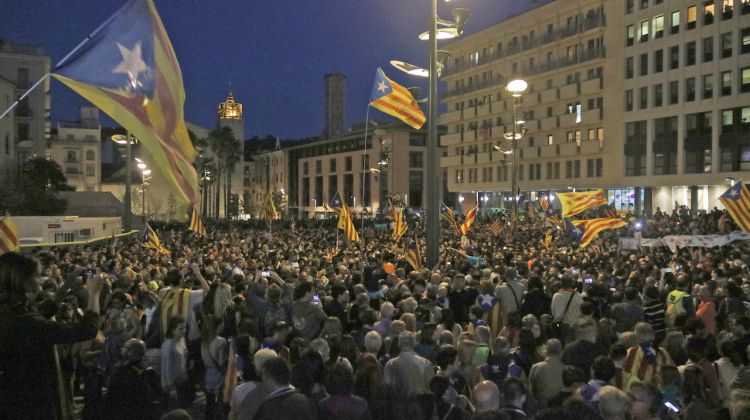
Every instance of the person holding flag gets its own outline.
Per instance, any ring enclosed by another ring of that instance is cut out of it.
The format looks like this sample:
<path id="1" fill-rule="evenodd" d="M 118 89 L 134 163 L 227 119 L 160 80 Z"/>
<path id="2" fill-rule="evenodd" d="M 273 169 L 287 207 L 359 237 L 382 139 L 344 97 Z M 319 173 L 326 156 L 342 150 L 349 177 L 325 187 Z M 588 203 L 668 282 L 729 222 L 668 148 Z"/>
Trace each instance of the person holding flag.
<path id="1" fill-rule="evenodd" d="M 395 241 L 399 241 L 402 236 L 407 232 L 408 228 L 403 212 L 403 208 L 396 209 L 391 203 L 391 209 L 393 221 L 393 232 L 392 239 Z"/>
<path id="2" fill-rule="evenodd" d="M 348 205 L 342 200 L 338 192 L 336 191 L 329 207 L 339 214 L 339 220 L 337 226 L 338 230 L 343 230 L 348 241 L 360 242 L 360 238 L 354 225 Z"/>
<path id="3" fill-rule="evenodd" d="M 191 217 L 189 226 L 189 230 L 197 233 L 200 235 L 205 236 L 207 233 L 206 229 L 201 220 L 197 208 L 193 206 L 193 209 L 191 213 Z"/>

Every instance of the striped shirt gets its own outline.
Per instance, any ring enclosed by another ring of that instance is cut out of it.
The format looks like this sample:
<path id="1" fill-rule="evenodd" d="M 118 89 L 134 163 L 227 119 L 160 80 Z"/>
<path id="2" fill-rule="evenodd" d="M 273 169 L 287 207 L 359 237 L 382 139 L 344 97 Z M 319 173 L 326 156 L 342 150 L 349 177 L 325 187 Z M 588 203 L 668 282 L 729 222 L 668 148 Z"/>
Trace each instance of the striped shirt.
<path id="1" fill-rule="evenodd" d="M 658 300 L 654 300 L 643 305 L 644 317 L 645 322 L 649 323 L 652 327 L 655 335 L 659 336 L 660 334 L 664 334 L 666 329 L 665 316 L 665 307 L 664 303 Z"/>

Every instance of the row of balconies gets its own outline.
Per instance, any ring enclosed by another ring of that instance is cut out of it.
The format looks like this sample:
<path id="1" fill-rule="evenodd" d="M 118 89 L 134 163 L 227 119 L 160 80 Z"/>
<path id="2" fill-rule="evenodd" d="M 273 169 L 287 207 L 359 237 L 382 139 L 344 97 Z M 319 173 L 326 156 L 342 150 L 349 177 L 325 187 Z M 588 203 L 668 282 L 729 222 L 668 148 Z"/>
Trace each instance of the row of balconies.
<path id="1" fill-rule="evenodd" d="M 444 70 L 443 76 L 453 74 L 496 61 L 529 49 L 540 47 L 558 40 L 583 33 L 601 26 L 605 26 L 606 22 L 605 16 L 602 12 L 598 12 L 591 15 L 586 16 L 582 19 L 578 26 L 564 27 L 550 33 L 531 38 L 524 41 L 513 43 L 509 43 L 504 50 L 497 51 L 479 58 L 476 63 L 469 63 L 463 62 L 459 64 L 449 64 Z"/>
<path id="2" fill-rule="evenodd" d="M 574 143 L 565 143 L 548 146 L 520 147 L 516 150 L 519 154 L 518 160 L 519 164 L 525 162 L 537 159 L 544 159 L 569 156 L 600 154 L 602 150 L 601 142 L 595 141 L 582 141 L 580 145 Z M 441 158 L 441 167 L 448 167 L 463 166 L 468 164 L 483 165 L 499 163 L 503 162 L 510 163 L 512 159 L 511 155 L 507 155 L 494 150 L 490 152 L 465 153 L 463 156 L 459 155 L 446 156 Z"/>
<path id="3" fill-rule="evenodd" d="M 597 47 L 599 48 L 588 49 L 573 57 L 563 57 L 555 59 L 543 64 L 530 66 L 525 64 L 522 67 L 521 75 L 525 77 L 539 75 L 543 73 L 587 62 L 593 60 L 606 57 L 606 51 L 604 47 Z M 506 79 L 504 76 L 496 75 L 489 79 L 481 81 L 475 84 L 452 89 L 444 92 L 440 99 L 444 101 L 453 97 L 473 93 L 485 89 L 505 85 Z"/>

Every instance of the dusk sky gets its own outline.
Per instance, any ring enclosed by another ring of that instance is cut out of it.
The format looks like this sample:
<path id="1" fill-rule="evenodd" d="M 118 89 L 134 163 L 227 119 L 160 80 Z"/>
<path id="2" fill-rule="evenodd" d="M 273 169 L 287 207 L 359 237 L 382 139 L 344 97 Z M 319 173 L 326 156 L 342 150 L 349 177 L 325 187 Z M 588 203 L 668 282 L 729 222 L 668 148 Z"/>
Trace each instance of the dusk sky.
<path id="1" fill-rule="evenodd" d="M 154 0 L 170 37 L 182 70 L 186 94 L 185 116 L 188 121 L 210 128 L 215 126 L 217 104 L 225 98 L 230 84 L 237 100 L 244 104 L 246 138 L 270 134 L 285 139 L 320 135 L 323 125 L 324 73 L 342 73 L 347 77 L 346 118 L 347 126 L 364 120 L 376 69 L 380 65 L 390 78 L 406 86 L 427 86 L 426 80 L 407 76 L 388 64 L 390 59 L 399 59 L 427 67 L 427 44 L 416 37 L 426 29 L 431 0 L 211 0 Z M 0 0 L 0 39 L 23 44 L 41 45 L 51 57 L 53 65 L 123 4 L 125 0 L 32 0 L 27 2 Z M 446 19 L 451 18 L 450 9 L 458 7 L 470 9 L 473 14 L 465 29 L 465 34 L 472 34 L 509 16 L 538 5 L 539 0 L 454 0 L 448 3 L 439 0 L 440 16 Z M 85 101 L 58 82 L 52 81 L 52 120 L 76 120 Z M 369 116 L 386 120 L 393 119 L 372 109 Z"/>

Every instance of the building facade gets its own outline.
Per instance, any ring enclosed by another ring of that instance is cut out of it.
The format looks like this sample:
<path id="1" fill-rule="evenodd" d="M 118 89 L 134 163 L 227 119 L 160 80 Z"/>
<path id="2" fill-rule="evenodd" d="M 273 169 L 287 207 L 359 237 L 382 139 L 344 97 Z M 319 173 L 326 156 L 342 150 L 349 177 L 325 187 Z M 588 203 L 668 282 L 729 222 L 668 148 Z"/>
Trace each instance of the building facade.
<path id="1" fill-rule="evenodd" d="M 47 156 L 60 165 L 67 180 L 67 184 L 74 187 L 76 191 L 101 191 L 101 127 L 99 121 L 99 110 L 94 107 L 81 107 L 81 113 L 80 120 L 76 122 L 69 122 L 59 121 L 57 127 L 57 135 L 51 138 L 48 144 Z"/>
<path id="2" fill-rule="evenodd" d="M 727 180 L 739 179 L 743 170 L 750 169 L 750 161 L 743 165 L 743 153 L 749 140 L 743 117 L 750 117 L 750 54 L 750 21 L 746 4 L 736 1 L 592 0 L 565 1 L 557 0 L 536 8 L 444 47 L 452 54 L 443 80 L 448 84 L 443 100 L 449 110 L 440 116 L 449 132 L 440 139 L 448 151 L 441 164 L 448 171 L 449 190 L 467 197 L 470 206 L 478 198 L 485 207 L 507 207 L 512 177 L 512 154 L 516 154 L 517 178 L 523 200 L 533 199 L 541 193 L 579 188 L 606 188 L 610 200 L 621 210 L 673 209 L 675 201 L 697 210 L 720 206 L 716 198 L 729 186 Z M 513 115 L 514 99 L 504 88 L 512 78 L 523 78 L 530 86 L 517 103 L 515 119 Z M 523 134 L 514 153 L 504 134 L 513 132 L 514 120 L 525 121 L 516 129 Z"/>
<path id="3" fill-rule="evenodd" d="M 15 159 L 15 124 L 14 113 L 11 112 L 0 120 L 0 182 L 7 182 L 11 175 L 14 168 Z M 5 110 L 13 103 L 15 96 L 15 84 L 7 80 L 0 77 L 0 109 Z"/>
<path id="4" fill-rule="evenodd" d="M 11 137 L 15 140 L 13 165 L 17 166 L 33 155 L 45 156 L 46 144 L 50 134 L 50 126 L 49 115 L 51 102 L 50 97 L 50 79 L 46 78 L 44 82 L 28 95 L 14 110 L 14 133 Z M 14 90 L 9 103 L 12 103 L 34 84 L 38 80 L 50 73 L 50 57 L 45 54 L 42 47 L 14 44 L 0 40 L 0 77 L 14 84 Z M 6 103 L 5 97 L 0 95 L 0 103 Z M 4 111 L 8 107 L 4 107 L 0 112 Z M 5 161 L 0 160 L 0 164 Z"/>
<path id="5" fill-rule="evenodd" d="M 426 148 L 426 131 L 415 130 L 401 123 L 394 123 L 368 129 L 366 146 L 364 126 L 334 139 L 323 140 L 284 149 L 287 154 L 288 200 L 290 211 L 300 217 L 323 216 L 326 212 L 325 207 L 337 191 L 354 213 L 375 216 L 381 210 L 389 206 L 387 201 L 414 208 L 424 207 L 426 183 L 424 172 L 424 159 Z"/>
<path id="6" fill-rule="evenodd" d="M 644 207 L 671 209 L 675 202 L 689 204 L 692 209 L 709 209 L 720 206 L 718 198 L 734 179 L 740 179 L 750 168 L 750 3 L 741 0 L 679 1 L 630 1 L 619 2 L 617 11 L 623 17 L 619 29 L 617 64 L 620 69 L 623 93 L 623 112 L 617 128 L 623 142 L 620 149 L 624 156 L 623 181 L 626 185 L 644 186 Z"/>

